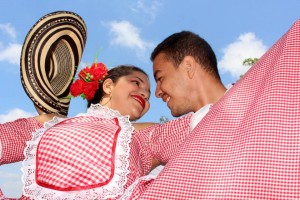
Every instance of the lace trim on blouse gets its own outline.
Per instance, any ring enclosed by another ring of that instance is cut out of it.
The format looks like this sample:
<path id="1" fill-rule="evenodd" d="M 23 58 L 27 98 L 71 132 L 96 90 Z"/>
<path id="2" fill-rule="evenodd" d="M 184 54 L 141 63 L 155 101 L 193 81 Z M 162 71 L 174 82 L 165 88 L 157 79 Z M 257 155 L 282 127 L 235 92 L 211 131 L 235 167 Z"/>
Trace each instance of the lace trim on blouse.
<path id="1" fill-rule="evenodd" d="M 44 132 L 48 129 L 56 124 L 66 119 L 56 117 L 52 120 L 46 123 L 44 128 L 39 129 L 35 132 L 32 133 L 32 140 L 27 142 L 27 145 L 24 151 L 25 159 L 22 164 L 22 169 L 23 173 L 22 180 L 24 184 L 23 193 L 26 196 L 37 199 L 70 199 L 74 200 L 89 199 L 102 199 L 115 198 L 124 193 L 124 187 L 127 182 L 127 176 L 129 172 L 129 161 L 128 159 L 130 151 L 129 142 L 130 144 L 134 129 L 129 120 L 129 116 L 123 116 L 117 111 L 104 107 L 99 104 L 91 105 L 87 112 L 76 115 L 79 116 L 96 116 L 107 119 L 118 118 L 121 129 L 119 134 L 115 152 L 115 172 L 111 181 L 107 185 L 97 188 L 75 191 L 60 191 L 47 188 L 41 186 L 36 183 L 35 179 L 36 153 L 38 144 Z"/>

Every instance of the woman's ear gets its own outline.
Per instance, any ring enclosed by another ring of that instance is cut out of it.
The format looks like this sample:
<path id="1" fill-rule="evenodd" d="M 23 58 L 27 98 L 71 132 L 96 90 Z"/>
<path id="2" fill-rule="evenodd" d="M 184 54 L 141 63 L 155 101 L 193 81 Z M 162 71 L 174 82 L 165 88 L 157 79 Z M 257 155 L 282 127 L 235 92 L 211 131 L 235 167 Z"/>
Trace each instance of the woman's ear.
<path id="1" fill-rule="evenodd" d="M 108 95 L 109 95 L 111 94 L 114 87 L 114 83 L 113 83 L 112 79 L 109 78 L 105 80 L 102 85 L 104 93 Z"/>
<path id="2" fill-rule="evenodd" d="M 187 73 L 189 78 L 193 78 L 194 75 L 196 70 L 196 62 L 194 58 L 195 57 L 190 56 L 186 56 L 183 60 L 184 67 Z"/>

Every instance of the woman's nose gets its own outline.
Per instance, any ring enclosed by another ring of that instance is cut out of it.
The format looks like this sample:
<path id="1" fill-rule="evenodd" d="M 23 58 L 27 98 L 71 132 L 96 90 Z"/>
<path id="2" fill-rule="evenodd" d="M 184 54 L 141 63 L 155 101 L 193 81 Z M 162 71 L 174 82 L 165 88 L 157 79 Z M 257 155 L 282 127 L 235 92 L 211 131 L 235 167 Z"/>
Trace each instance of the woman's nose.
<path id="1" fill-rule="evenodd" d="M 144 99 L 149 100 L 150 96 L 150 92 L 149 91 L 145 89 L 141 89 L 140 92 L 141 95 Z"/>

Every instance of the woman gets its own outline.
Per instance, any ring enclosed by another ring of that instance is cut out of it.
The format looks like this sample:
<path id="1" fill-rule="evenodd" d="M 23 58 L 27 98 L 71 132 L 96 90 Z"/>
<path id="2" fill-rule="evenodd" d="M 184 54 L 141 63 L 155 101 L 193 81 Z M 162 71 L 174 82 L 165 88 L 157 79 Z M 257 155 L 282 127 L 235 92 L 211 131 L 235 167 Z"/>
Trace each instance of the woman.
<path id="1" fill-rule="evenodd" d="M 172 154 L 175 150 L 162 152 L 159 157 L 154 156 L 155 143 L 151 148 L 151 136 L 155 138 L 156 132 L 168 132 L 168 127 L 173 127 L 174 122 L 164 125 L 155 125 L 140 131 L 139 130 L 152 124 L 137 124 L 132 126 L 130 121 L 139 119 L 148 111 L 149 107 L 150 86 L 147 74 L 137 67 L 131 66 L 122 66 L 111 69 L 106 75 L 104 65 L 99 63 L 83 70 L 78 74 L 82 77 L 71 86 L 71 93 L 75 96 L 80 95 L 88 100 L 89 108 L 87 114 L 80 114 L 73 118 L 55 118 L 40 129 L 33 133 L 32 139 L 27 145 L 25 152 L 25 160 L 23 164 L 24 195 L 34 198 L 43 199 L 114 199 L 119 198 L 130 185 L 139 178 L 147 174 L 152 168 L 158 164 L 158 159 L 162 162 Z M 182 132 L 183 137 L 176 136 L 178 142 L 169 137 L 165 140 L 173 143 L 171 149 L 175 149 L 189 129 L 185 120 L 181 120 L 183 125 L 175 131 Z M 92 82 L 96 76 L 101 77 L 97 80 L 98 90 Z M 102 73 L 95 73 L 96 68 L 102 68 Z M 165 136 L 172 134 L 170 130 Z M 161 147 L 157 152 L 164 151 Z M 97 89 L 93 94 L 92 88 Z M 93 75 L 88 72 L 95 72 Z"/>

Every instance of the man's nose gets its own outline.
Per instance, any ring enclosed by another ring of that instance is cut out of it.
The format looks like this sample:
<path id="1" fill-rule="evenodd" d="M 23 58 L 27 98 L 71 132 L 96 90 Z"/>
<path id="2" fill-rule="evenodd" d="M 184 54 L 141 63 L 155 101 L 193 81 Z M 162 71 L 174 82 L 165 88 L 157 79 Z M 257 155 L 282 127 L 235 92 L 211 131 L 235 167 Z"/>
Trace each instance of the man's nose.
<path id="1" fill-rule="evenodd" d="M 155 96 L 158 98 L 161 98 L 163 93 L 160 87 L 160 83 L 157 83 L 155 92 Z"/>

